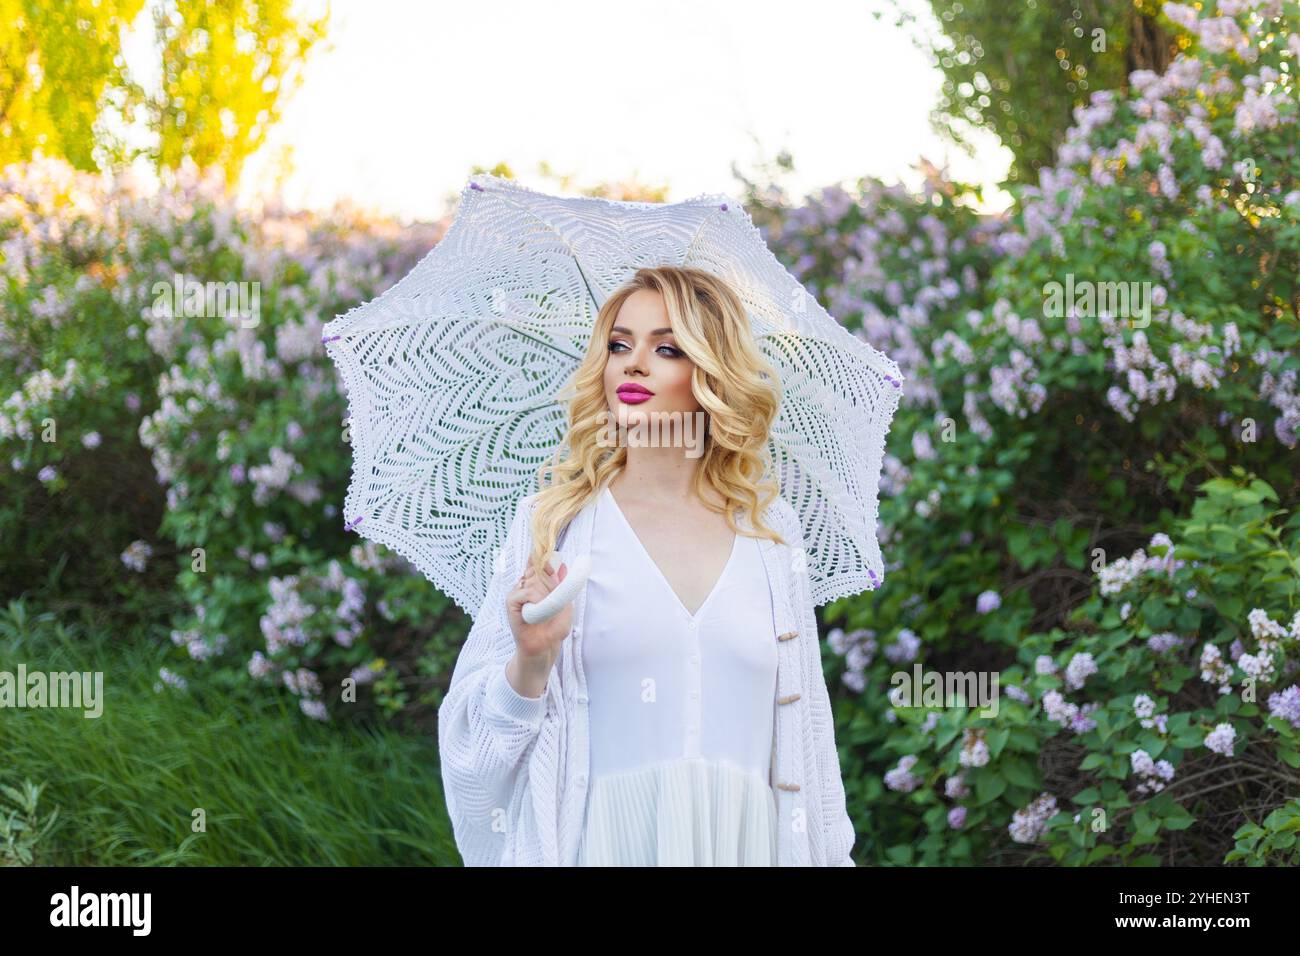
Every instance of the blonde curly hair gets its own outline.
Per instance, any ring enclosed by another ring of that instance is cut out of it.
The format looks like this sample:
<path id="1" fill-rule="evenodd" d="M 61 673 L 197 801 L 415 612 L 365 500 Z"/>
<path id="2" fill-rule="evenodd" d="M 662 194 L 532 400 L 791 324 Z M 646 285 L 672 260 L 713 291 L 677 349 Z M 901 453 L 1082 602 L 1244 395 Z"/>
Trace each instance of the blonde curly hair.
<path id="1" fill-rule="evenodd" d="M 781 535 L 762 522 L 761 515 L 780 494 L 768 446 L 769 432 L 779 410 L 782 393 L 778 374 L 758 348 L 742 300 L 728 283 L 710 272 L 690 267 L 660 266 L 642 268 L 607 299 L 598 313 L 585 357 L 556 400 L 568 402 L 568 431 L 552 459 L 537 470 L 540 487 L 531 523 L 533 545 L 528 564 L 539 573 L 564 528 L 626 464 L 626 445 L 600 442 L 610 413 L 603 384 L 611 328 L 625 300 L 639 290 L 656 290 L 663 298 L 677 343 L 692 362 L 692 391 L 707 417 L 701 466 L 696 470 L 695 491 L 711 510 L 722 512 L 733 533 L 745 534 L 733 518 L 736 508 L 747 508 L 754 535 L 785 544 Z M 717 508 L 701 491 L 710 486 L 725 502 Z"/>

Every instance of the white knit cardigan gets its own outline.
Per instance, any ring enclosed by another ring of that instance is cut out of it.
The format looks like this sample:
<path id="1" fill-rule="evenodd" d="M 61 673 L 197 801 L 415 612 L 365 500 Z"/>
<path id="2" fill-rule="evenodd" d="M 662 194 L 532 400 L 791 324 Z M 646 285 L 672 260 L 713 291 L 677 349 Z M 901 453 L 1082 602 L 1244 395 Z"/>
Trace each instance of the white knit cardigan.
<path id="1" fill-rule="evenodd" d="M 520 500 L 484 601 L 456 663 L 447 695 L 439 707 L 438 738 L 445 799 L 458 848 L 467 866 L 576 866 L 589 786 L 588 701 L 581 654 L 586 588 L 575 598 L 573 625 L 540 698 L 521 697 L 509 684 L 504 669 L 516 650 L 505 607 L 505 596 L 522 573 L 531 547 L 531 519 L 536 493 Z M 778 815 L 777 866 L 855 866 L 850 854 L 855 835 L 846 804 L 804 555 L 801 527 L 791 505 L 777 497 L 763 517 L 789 543 L 758 539 L 772 595 L 778 655 L 771 779 Z M 595 505 L 593 498 L 566 527 L 556 548 L 570 567 L 578 553 L 589 553 Z M 753 529 L 743 511 L 737 518 L 742 528 Z"/>

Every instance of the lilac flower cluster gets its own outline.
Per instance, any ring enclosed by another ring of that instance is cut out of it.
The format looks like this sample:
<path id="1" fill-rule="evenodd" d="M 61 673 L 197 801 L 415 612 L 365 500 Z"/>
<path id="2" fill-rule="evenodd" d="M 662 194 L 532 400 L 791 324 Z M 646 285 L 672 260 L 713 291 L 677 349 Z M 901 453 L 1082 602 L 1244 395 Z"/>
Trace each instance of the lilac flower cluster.
<path id="1" fill-rule="evenodd" d="M 1097 673 L 1098 669 L 1092 654 L 1087 652 L 1079 652 L 1072 656 L 1066 668 L 1065 675 L 1065 682 L 1068 689 L 1075 690 L 1082 688 L 1087 678 L 1093 674 Z"/>
<path id="2" fill-rule="evenodd" d="M 983 729 L 966 727 L 963 731 L 963 739 L 961 749 L 959 753 L 959 764 L 964 767 L 978 767 L 987 765 L 990 755 Z"/>
<path id="3" fill-rule="evenodd" d="M 268 585 L 273 601 L 261 618 L 261 627 L 269 653 L 273 658 L 286 647 L 301 647 L 321 630 L 332 627 L 331 636 L 339 646 L 350 647 L 363 628 L 364 593 L 360 582 L 344 574 L 338 560 L 331 560 L 325 575 L 302 574 L 271 578 Z M 320 595 L 319 600 L 332 592 L 340 595 L 339 603 L 328 612 L 328 622 L 321 622 L 314 619 L 322 607 L 303 598 L 305 590 Z"/>
<path id="4" fill-rule="evenodd" d="M 1155 762 L 1145 750 L 1139 748 L 1130 755 L 1131 769 L 1141 779 L 1136 788 L 1138 793 L 1156 793 L 1163 789 L 1166 783 L 1172 780 L 1175 774 L 1175 767 L 1166 759 Z"/>
<path id="5" fill-rule="evenodd" d="M 306 700 L 301 701 L 303 712 L 322 721 L 326 713 L 323 703 L 313 699 L 321 693 L 314 672 L 302 667 L 286 667 L 276 662 L 291 648 L 303 648 L 311 638 L 328 633 L 339 647 L 352 647 L 364 628 L 365 597 L 361 582 L 344 574 L 340 561 L 331 560 L 324 574 L 303 573 L 270 579 L 268 586 L 273 601 L 261 617 L 260 626 L 266 642 L 266 654 L 256 650 L 248 662 L 248 673 L 257 680 L 273 676 L 279 669 L 285 687 Z M 358 669 L 351 674 L 360 684 L 373 679 L 374 671 Z M 330 594 L 337 594 L 339 598 L 337 605 L 327 606 Z"/>
<path id="6" fill-rule="evenodd" d="M 1057 800 L 1044 791 L 1026 807 L 1016 810 L 1008 827 L 1008 831 L 1013 841 L 1023 844 L 1032 844 L 1040 839 L 1048 821 L 1057 813 Z"/>
<path id="7" fill-rule="evenodd" d="M 74 396 L 88 384 L 75 359 L 67 359 L 62 374 L 57 376 L 47 369 L 42 369 L 29 376 L 0 406 L 0 440 L 6 440 L 15 436 L 27 441 L 33 438 L 32 423 L 28 416 L 37 413 L 46 413 L 53 402 Z"/>
<path id="8" fill-rule="evenodd" d="M 885 646 L 884 654 L 887 659 L 895 663 L 905 663 L 915 660 L 921 645 L 921 640 L 913 631 L 907 628 L 903 628 L 899 632 L 894 642 Z"/>
<path id="9" fill-rule="evenodd" d="M 226 648 L 228 644 L 228 634 L 220 633 L 209 643 L 203 636 L 201 628 L 193 628 L 187 630 L 173 629 L 170 636 L 173 644 L 185 647 L 191 659 L 198 661 L 206 660 L 213 656 L 221 654 Z M 195 609 L 201 622 L 203 608 L 200 606 Z"/>
<path id="10" fill-rule="evenodd" d="M 918 788 L 923 782 L 921 778 L 911 773 L 911 768 L 918 762 L 918 757 L 914 755 L 907 755 L 902 757 L 896 767 L 886 772 L 884 776 L 885 785 L 890 789 L 898 792 L 909 793 Z"/>
<path id="11" fill-rule="evenodd" d="M 960 772 L 946 778 L 945 785 L 945 796 L 949 799 L 957 800 L 967 797 L 971 792 L 969 787 L 966 783 L 964 773 Z"/>
<path id="12" fill-rule="evenodd" d="M 1218 685 L 1217 690 L 1220 695 L 1225 695 L 1231 692 L 1231 684 L 1232 668 L 1223 660 L 1221 652 L 1217 645 L 1206 643 L 1203 647 L 1199 663 L 1201 679 L 1206 682 Z"/>
<path id="13" fill-rule="evenodd" d="M 1204 743 L 1207 749 L 1225 756 L 1232 757 L 1236 735 L 1235 729 L 1229 723 L 1219 723 L 1206 737 Z"/>
<path id="14" fill-rule="evenodd" d="M 148 560 L 153 554 L 152 546 L 145 541 L 139 539 L 131 543 L 121 554 L 120 557 L 124 565 L 131 570 L 141 573 L 146 570 Z"/>
<path id="15" fill-rule="evenodd" d="M 1252 636 L 1256 639 L 1257 650 L 1255 654 L 1242 654 L 1236 658 L 1236 664 L 1248 677 L 1263 683 L 1272 683 L 1277 677 L 1277 669 L 1282 650 L 1281 642 L 1288 638 L 1287 630 L 1272 619 L 1264 609 L 1254 607 L 1247 617 Z M 1300 611 L 1292 622 L 1292 632 L 1300 628 Z"/>
<path id="16" fill-rule="evenodd" d="M 860 694 L 866 687 L 865 670 L 872 662 L 877 651 L 876 631 L 867 629 L 857 629 L 847 633 L 841 628 L 836 627 L 828 631 L 828 643 L 835 653 L 845 658 L 846 668 L 842 678 L 843 683 Z"/>
<path id="17" fill-rule="evenodd" d="M 1147 556 L 1145 549 L 1139 549 L 1127 558 L 1120 558 L 1106 565 L 1098 572 L 1099 590 L 1102 595 L 1112 595 L 1122 592 L 1140 576 L 1146 574 L 1163 574 L 1170 577 L 1187 563 L 1183 560 L 1175 559 L 1173 543 L 1167 534 L 1158 531 L 1150 540 L 1149 548 L 1165 548 L 1164 554 Z"/>
<path id="18" fill-rule="evenodd" d="M 256 466 L 248 470 L 248 478 L 254 483 L 253 502 L 259 506 L 264 506 L 271 501 L 277 491 L 287 488 L 294 476 L 303 471 L 303 465 L 295 459 L 291 453 L 279 447 L 272 447 L 269 451 L 270 463 Z"/>
<path id="19" fill-rule="evenodd" d="M 1170 632 L 1163 632 L 1150 635 L 1146 642 L 1149 649 L 1154 653 L 1163 653 L 1175 648 L 1181 647 L 1189 643 L 1188 639 Z"/>
<path id="20" fill-rule="evenodd" d="M 1276 717 L 1286 721 L 1294 728 L 1300 729 L 1300 686 L 1292 685 L 1282 691 L 1271 693 L 1267 700 L 1270 716 Z"/>
<path id="21" fill-rule="evenodd" d="M 1004 684 L 1000 686 L 1002 691 L 1007 697 L 1027 705 L 1032 703 L 1032 695 L 1021 686 L 1014 684 Z"/>
<path id="22" fill-rule="evenodd" d="M 1296 612 L 1288 628 L 1272 619 L 1265 609 L 1256 607 L 1248 613 L 1248 626 L 1256 644 L 1256 653 L 1246 653 L 1239 640 L 1233 642 L 1230 651 L 1233 661 L 1246 677 L 1255 682 L 1269 684 L 1295 673 L 1300 666 L 1294 658 L 1289 658 L 1285 653 L 1285 646 L 1300 641 L 1300 612 Z M 1223 658 L 1222 653 L 1217 645 L 1207 643 L 1203 646 L 1199 664 L 1202 681 L 1216 685 L 1220 695 L 1230 693 L 1232 684 L 1232 668 Z"/>
<path id="23" fill-rule="evenodd" d="M 161 693 L 165 685 L 174 687 L 181 690 L 186 690 L 188 687 L 188 682 L 181 676 L 171 671 L 165 667 L 160 667 L 159 674 L 161 681 L 154 683 L 153 688 L 156 693 Z"/>
<path id="24" fill-rule="evenodd" d="M 1134 711 L 1139 720 L 1141 726 L 1148 729 L 1154 728 L 1161 734 L 1167 733 L 1167 714 L 1155 714 L 1156 704 L 1153 698 L 1145 694 L 1137 694 L 1133 703 Z"/>
<path id="25" fill-rule="evenodd" d="M 1101 706 L 1095 702 L 1080 706 L 1066 700 L 1060 692 L 1051 688 L 1043 694 L 1042 701 L 1045 713 L 1048 719 L 1070 729 L 1078 735 L 1096 728 L 1096 722 L 1089 715 Z"/>

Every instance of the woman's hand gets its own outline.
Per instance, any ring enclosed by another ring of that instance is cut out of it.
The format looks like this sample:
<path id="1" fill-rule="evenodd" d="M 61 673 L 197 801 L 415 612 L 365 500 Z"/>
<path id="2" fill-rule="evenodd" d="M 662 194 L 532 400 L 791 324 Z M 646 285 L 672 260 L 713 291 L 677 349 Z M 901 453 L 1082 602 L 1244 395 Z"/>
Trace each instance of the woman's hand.
<path id="1" fill-rule="evenodd" d="M 539 698 L 544 691 L 550 671 L 561 650 L 561 644 L 571 630 L 574 608 L 572 600 L 556 615 L 538 624 L 528 624 L 522 617 L 523 604 L 541 602 L 567 575 L 568 567 L 559 561 L 559 553 L 551 552 L 540 575 L 529 567 L 506 599 L 508 617 L 516 645 L 516 652 L 512 662 L 515 671 L 506 670 L 514 689 L 523 696 Z"/>

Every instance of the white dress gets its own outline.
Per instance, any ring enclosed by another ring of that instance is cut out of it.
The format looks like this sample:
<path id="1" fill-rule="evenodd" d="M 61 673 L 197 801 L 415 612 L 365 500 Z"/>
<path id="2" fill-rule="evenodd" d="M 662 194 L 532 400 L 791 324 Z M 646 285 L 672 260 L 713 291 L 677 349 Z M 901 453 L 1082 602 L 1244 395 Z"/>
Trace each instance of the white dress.
<path id="1" fill-rule="evenodd" d="M 776 806 L 770 780 L 777 670 L 777 652 L 771 601 L 757 539 L 737 534 L 729 559 L 711 593 L 694 615 L 690 615 L 642 544 L 606 487 L 596 509 L 582 653 L 589 695 L 591 785 L 579 853 L 579 866 L 772 866 L 776 860 Z"/>

